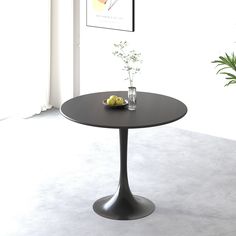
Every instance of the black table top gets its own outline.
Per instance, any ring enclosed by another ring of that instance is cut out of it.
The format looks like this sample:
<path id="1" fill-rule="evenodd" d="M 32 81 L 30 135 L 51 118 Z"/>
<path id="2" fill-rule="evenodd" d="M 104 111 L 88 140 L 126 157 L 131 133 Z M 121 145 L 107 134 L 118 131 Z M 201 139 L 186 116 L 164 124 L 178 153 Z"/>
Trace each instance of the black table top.
<path id="1" fill-rule="evenodd" d="M 170 97 L 158 94 L 142 92 L 137 92 L 137 106 L 135 111 L 129 111 L 127 107 L 118 109 L 110 108 L 103 105 L 102 101 L 112 95 L 118 95 L 127 98 L 127 91 L 112 91 L 108 92 L 102 92 L 78 96 L 67 101 L 61 106 L 61 112 L 63 116 L 75 122 L 92 126 L 108 128 L 142 128 L 162 125 L 173 122 L 183 117 L 187 112 L 187 108 L 185 104 L 178 100 Z"/>

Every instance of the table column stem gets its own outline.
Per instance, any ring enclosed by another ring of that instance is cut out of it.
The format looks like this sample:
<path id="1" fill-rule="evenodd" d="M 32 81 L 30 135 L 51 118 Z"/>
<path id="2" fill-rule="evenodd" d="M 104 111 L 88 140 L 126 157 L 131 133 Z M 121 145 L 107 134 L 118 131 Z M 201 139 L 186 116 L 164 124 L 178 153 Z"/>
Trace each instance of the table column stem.
<path id="1" fill-rule="evenodd" d="M 127 157 L 128 139 L 128 129 L 126 128 L 121 128 L 120 130 L 119 128 L 120 142 L 120 174 L 119 185 L 119 189 L 120 195 L 123 195 L 123 197 L 127 197 L 127 193 L 128 195 L 132 195 L 132 194 L 130 190 L 128 182 L 127 165 Z"/>

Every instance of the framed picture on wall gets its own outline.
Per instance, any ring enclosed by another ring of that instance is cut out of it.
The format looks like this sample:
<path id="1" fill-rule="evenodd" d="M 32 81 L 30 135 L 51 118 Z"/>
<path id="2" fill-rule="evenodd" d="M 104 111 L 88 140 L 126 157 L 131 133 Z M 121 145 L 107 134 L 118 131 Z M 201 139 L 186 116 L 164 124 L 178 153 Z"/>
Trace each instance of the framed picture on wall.
<path id="1" fill-rule="evenodd" d="M 87 10 L 86 18 L 86 22 L 87 26 L 103 28 L 118 30 L 134 32 L 134 21 L 135 17 L 134 2 L 136 0 L 86 0 L 86 12 Z"/>

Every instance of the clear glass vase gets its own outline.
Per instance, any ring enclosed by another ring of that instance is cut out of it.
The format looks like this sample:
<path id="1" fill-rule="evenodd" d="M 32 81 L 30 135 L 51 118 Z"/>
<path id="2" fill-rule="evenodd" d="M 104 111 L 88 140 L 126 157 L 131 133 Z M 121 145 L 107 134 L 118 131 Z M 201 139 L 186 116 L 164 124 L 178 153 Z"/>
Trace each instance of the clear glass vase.
<path id="1" fill-rule="evenodd" d="M 136 87 L 129 87 L 128 90 L 128 109 L 132 111 L 135 110 L 136 110 L 136 100 L 137 98 Z"/>

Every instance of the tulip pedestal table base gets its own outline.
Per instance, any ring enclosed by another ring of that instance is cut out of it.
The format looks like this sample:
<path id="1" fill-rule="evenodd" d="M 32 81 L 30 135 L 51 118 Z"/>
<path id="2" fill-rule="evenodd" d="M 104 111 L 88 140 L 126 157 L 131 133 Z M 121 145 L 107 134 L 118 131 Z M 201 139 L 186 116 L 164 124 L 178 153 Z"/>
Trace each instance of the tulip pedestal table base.
<path id="1" fill-rule="evenodd" d="M 63 116 L 73 121 L 81 124 L 105 128 L 119 129 L 120 139 L 120 176 L 118 188 L 114 195 L 104 197 L 95 201 L 93 208 L 96 213 L 104 217 L 117 220 L 131 220 L 144 217 L 152 213 L 156 206 L 149 200 L 143 197 L 134 195 L 131 193 L 128 182 L 127 167 L 127 158 L 128 130 L 134 128 L 144 128 L 162 125 L 173 122 L 183 117 L 187 112 L 187 107 L 179 100 L 166 96 L 152 93 L 138 92 L 137 96 L 138 100 L 136 111 L 130 111 L 126 108 L 122 109 L 111 109 L 103 106 L 102 101 L 111 95 L 115 95 L 127 98 L 127 92 L 123 91 L 113 91 L 109 92 L 103 92 L 79 96 L 66 101 L 61 107 L 61 112 Z"/>
<path id="2" fill-rule="evenodd" d="M 94 211 L 98 214 L 104 217 L 112 219 L 121 220 L 129 220 L 141 218 L 146 216 L 152 213 L 155 209 L 155 205 L 149 200 L 143 197 L 137 196 L 132 194 L 130 190 L 128 182 L 127 169 L 127 153 L 128 129 L 120 129 L 120 177 L 118 188 L 114 195 L 104 197 L 96 201 L 93 206 Z"/>

